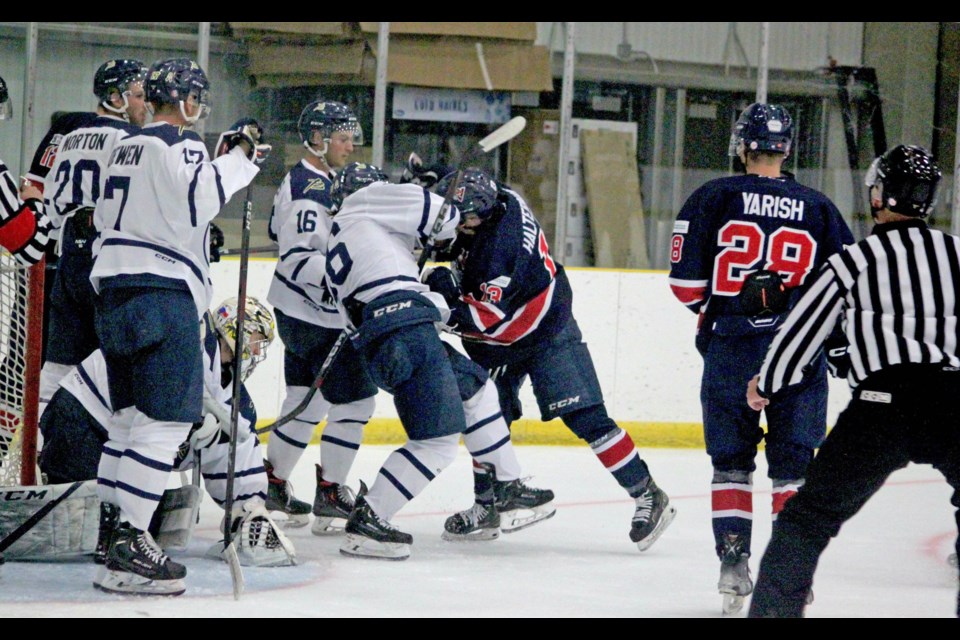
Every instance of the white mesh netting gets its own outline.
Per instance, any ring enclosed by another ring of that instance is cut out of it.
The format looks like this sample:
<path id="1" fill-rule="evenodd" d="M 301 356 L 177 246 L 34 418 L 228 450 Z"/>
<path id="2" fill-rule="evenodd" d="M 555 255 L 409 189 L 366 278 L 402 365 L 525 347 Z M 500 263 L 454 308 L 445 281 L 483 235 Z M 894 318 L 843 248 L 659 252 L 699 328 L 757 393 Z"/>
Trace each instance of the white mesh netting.
<path id="1" fill-rule="evenodd" d="M 23 418 L 27 339 L 27 324 L 28 270 L 18 264 L 14 258 L 5 251 L 0 251 L 0 486 L 20 485 L 22 428 Z"/>

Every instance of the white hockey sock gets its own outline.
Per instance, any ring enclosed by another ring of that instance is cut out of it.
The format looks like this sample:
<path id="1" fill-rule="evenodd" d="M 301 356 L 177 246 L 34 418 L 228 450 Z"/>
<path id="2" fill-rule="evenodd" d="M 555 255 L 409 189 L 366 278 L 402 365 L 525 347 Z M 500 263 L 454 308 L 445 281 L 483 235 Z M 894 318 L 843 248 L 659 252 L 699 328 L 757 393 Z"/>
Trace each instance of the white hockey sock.
<path id="1" fill-rule="evenodd" d="M 121 520 L 129 522 L 135 528 L 146 530 L 167 485 L 175 456 L 181 443 L 186 439 L 192 425 L 188 423 L 156 421 L 137 411 L 130 433 L 130 441 L 117 466 L 116 496 L 121 512 Z"/>
<path id="2" fill-rule="evenodd" d="M 98 467 L 98 480 L 97 491 L 101 502 L 117 504 L 116 490 L 117 468 L 122 455 L 129 445 L 130 431 L 133 417 L 136 410 L 132 406 L 113 413 L 107 428 L 108 439 L 104 446 Z"/>
<path id="3" fill-rule="evenodd" d="M 40 374 L 38 419 L 41 417 L 52 397 L 59 387 L 60 380 L 72 369 L 71 365 L 56 363 L 48 361 L 43 364 Z"/>
<path id="4" fill-rule="evenodd" d="M 287 480 L 311 439 L 318 424 L 326 417 L 330 405 L 319 392 L 314 395 L 306 409 L 295 419 L 271 433 L 267 455 L 267 459 L 274 468 L 274 474 L 281 479 Z M 300 403 L 309 391 L 307 387 L 288 387 L 286 396 L 281 408 L 281 415 L 286 415 Z"/>
<path id="5" fill-rule="evenodd" d="M 321 437 L 321 462 L 324 480 L 344 485 L 355 458 L 362 440 L 363 430 L 375 410 L 375 396 L 366 399 L 343 405 L 332 405 L 329 411 L 327 423 Z"/>
<path id="6" fill-rule="evenodd" d="M 510 433 L 506 423 L 502 416 L 495 385 L 490 379 L 472 398 L 462 403 L 468 429 L 463 433 L 464 444 L 476 461 L 494 464 L 499 481 L 510 481 L 519 478 L 521 474 L 521 467 L 510 439 Z"/>
<path id="7" fill-rule="evenodd" d="M 375 513 L 383 519 L 389 520 L 406 504 L 426 488 L 433 479 L 455 459 L 460 433 L 426 440 L 412 440 L 389 456 L 380 470 L 373 486 L 366 496 L 366 500 Z"/>

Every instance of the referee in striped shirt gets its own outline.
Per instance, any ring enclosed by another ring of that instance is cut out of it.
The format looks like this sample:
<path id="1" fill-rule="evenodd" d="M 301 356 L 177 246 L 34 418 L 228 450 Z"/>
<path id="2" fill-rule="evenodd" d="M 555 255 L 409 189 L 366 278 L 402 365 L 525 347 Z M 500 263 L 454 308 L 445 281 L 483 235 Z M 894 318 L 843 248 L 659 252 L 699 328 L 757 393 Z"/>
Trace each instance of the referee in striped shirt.
<path id="1" fill-rule="evenodd" d="M 923 219 L 933 206 L 941 173 L 930 154 L 920 147 L 900 145 L 874 161 L 866 178 L 876 225 L 869 237 L 828 259 L 815 282 L 797 304 L 772 343 L 759 374 L 748 384 L 747 401 L 756 411 L 777 400 L 777 391 L 801 380 L 803 367 L 819 352 L 838 320 L 848 341 L 849 373 L 853 396 L 809 467 L 804 484 L 780 514 L 762 559 L 749 617 L 801 617 L 819 557 L 845 521 L 855 515 L 892 473 L 911 462 L 930 464 L 943 473 L 953 490 L 951 501 L 960 527 L 960 377 L 958 306 L 960 302 L 960 238 L 928 228 Z M 960 617 L 960 593 L 956 611 Z"/>

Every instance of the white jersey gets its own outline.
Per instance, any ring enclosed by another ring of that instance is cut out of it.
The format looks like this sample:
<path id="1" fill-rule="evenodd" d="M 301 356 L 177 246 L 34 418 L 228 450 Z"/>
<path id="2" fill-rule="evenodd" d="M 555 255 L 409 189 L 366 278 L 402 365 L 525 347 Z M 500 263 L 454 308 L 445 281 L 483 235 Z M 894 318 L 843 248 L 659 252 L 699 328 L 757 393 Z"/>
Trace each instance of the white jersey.
<path id="1" fill-rule="evenodd" d="M 445 320 L 450 311 L 441 295 L 432 292 L 422 283 L 413 250 L 424 244 L 432 229 L 444 199 L 414 184 L 392 184 L 383 182 L 372 184 L 346 197 L 335 217 L 328 246 L 327 269 L 328 280 L 334 288 L 341 315 L 352 328 L 345 304 L 351 300 L 367 303 L 384 294 L 399 290 L 409 290 L 423 294 L 439 308 Z M 440 231 L 433 240 L 440 241 L 454 238 L 460 219 L 458 208 L 451 206 Z"/>
<path id="2" fill-rule="evenodd" d="M 329 214 L 332 177 L 302 160 L 286 175 L 275 196 L 269 227 L 270 235 L 279 243 L 279 259 L 267 297 L 268 302 L 285 314 L 311 324 L 329 328 L 342 328 L 343 324 L 325 280 L 326 249 L 332 220 Z"/>
<path id="3" fill-rule="evenodd" d="M 118 275 L 147 274 L 183 281 L 191 292 L 200 318 L 211 302 L 212 284 L 209 274 L 209 224 L 233 194 L 249 184 L 260 169 L 238 147 L 211 162 L 203 142 L 195 132 L 158 121 L 146 126 L 138 133 L 118 142 L 111 155 L 103 193 L 95 209 L 94 220 L 100 235 L 94 244 L 94 263 L 90 280 L 99 294 L 101 279 Z"/>
<path id="4" fill-rule="evenodd" d="M 116 116 L 101 115 L 89 126 L 79 128 L 64 136 L 60 143 L 54 163 L 44 181 L 46 212 L 55 228 L 60 229 L 65 221 L 76 209 L 86 207 L 93 208 L 103 192 L 110 154 L 118 141 L 137 132 L 139 128 Z"/>

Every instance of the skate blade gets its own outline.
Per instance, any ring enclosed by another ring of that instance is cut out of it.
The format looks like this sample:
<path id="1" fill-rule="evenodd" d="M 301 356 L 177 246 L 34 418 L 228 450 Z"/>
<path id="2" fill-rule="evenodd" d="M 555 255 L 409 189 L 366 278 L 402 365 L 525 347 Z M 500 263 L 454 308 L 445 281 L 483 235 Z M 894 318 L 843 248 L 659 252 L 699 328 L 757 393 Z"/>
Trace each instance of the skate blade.
<path id="1" fill-rule="evenodd" d="M 672 522 L 676 514 L 676 509 L 673 505 L 670 505 L 662 512 L 661 517 L 654 530 L 645 538 L 636 543 L 638 548 L 641 552 L 645 551 L 651 547 L 659 538 Z"/>
<path id="2" fill-rule="evenodd" d="M 445 530 L 440 537 L 445 541 L 456 542 L 489 541 L 498 539 L 501 532 L 499 528 L 485 528 L 466 534 L 457 534 Z"/>
<path id="3" fill-rule="evenodd" d="M 384 543 L 354 534 L 348 534 L 340 548 L 340 553 L 346 556 L 364 558 L 399 561 L 408 559 L 410 555 L 410 545 L 401 543 Z"/>
<path id="4" fill-rule="evenodd" d="M 112 594 L 142 596 L 180 596 L 186 591 L 184 581 L 180 579 L 170 580 L 153 580 L 129 572 L 111 570 L 101 567 L 93 583 L 94 588 Z"/>
<path id="5" fill-rule="evenodd" d="M 501 524 L 501 531 L 506 534 L 512 533 L 529 527 L 539 522 L 552 518 L 556 514 L 556 509 L 551 502 L 529 509 L 519 509 L 511 511 L 500 512 Z"/>
<path id="6" fill-rule="evenodd" d="M 739 613 L 742 609 L 745 601 L 745 596 L 730 594 L 723 594 L 723 599 L 722 610 L 725 615 L 731 615 Z"/>
<path id="7" fill-rule="evenodd" d="M 290 514 L 280 510 L 269 511 L 271 517 L 277 525 L 283 529 L 291 529 L 304 527 L 310 523 L 310 518 L 309 514 Z"/>
<path id="8" fill-rule="evenodd" d="M 311 533 L 318 536 L 330 536 L 343 534 L 346 522 L 346 518 L 323 516 L 315 516 L 311 529 Z"/>

